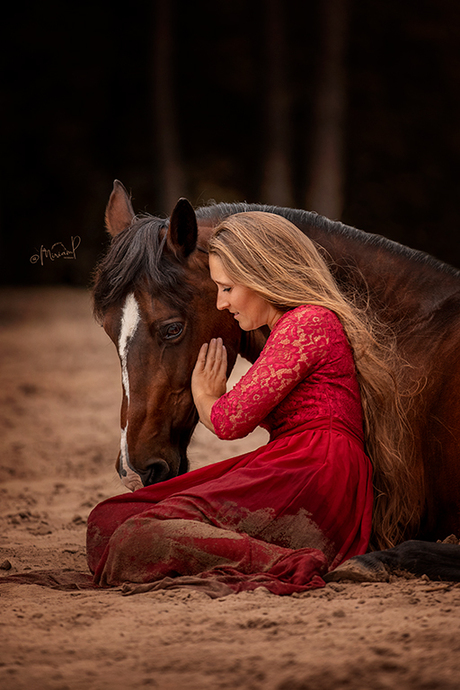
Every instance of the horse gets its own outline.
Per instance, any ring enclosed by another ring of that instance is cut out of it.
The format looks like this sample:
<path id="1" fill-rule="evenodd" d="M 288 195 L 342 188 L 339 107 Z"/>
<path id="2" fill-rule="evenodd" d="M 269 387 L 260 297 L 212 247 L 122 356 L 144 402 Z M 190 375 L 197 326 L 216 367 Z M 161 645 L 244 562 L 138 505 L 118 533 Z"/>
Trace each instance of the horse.
<path id="1" fill-rule="evenodd" d="M 125 486 L 133 489 L 163 481 L 188 471 L 187 448 L 198 419 L 190 388 L 191 375 L 200 346 L 214 337 L 223 337 L 228 353 L 228 375 L 239 355 L 253 363 L 259 355 L 269 333 L 264 329 L 244 333 L 229 313 L 215 307 L 216 288 L 209 276 L 207 242 L 217 224 L 229 215 L 244 211 L 263 211 L 285 216 L 321 248 L 334 276 L 343 289 L 361 295 L 378 317 L 394 331 L 400 353 L 408 363 L 415 387 L 410 414 L 414 460 L 413 477 L 414 520 L 406 527 L 404 539 L 436 540 L 460 531 L 460 395 L 460 271 L 424 253 L 305 210 L 246 203 L 217 203 L 194 209 L 186 199 L 179 199 L 169 219 L 146 214 L 136 215 L 125 187 L 116 179 L 105 213 L 106 227 L 112 239 L 109 249 L 96 268 L 93 286 L 94 314 L 116 346 L 122 369 L 121 442 L 116 467 Z"/>

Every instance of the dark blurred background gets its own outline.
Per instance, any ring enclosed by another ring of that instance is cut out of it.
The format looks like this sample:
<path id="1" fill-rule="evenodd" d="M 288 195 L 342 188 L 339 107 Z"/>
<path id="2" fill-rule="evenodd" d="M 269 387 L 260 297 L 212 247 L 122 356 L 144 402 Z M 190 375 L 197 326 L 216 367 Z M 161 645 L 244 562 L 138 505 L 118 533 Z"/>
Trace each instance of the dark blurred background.
<path id="1" fill-rule="evenodd" d="M 178 196 L 187 196 L 195 207 L 211 200 L 261 202 L 306 208 L 428 252 L 460 268 L 460 5 L 458 0 L 134 0 L 130 2 L 42 0 L 12 4 L 3 25 L 1 194 L 0 199 L 0 278 L 3 284 L 56 284 L 89 285 L 94 266 L 107 244 L 103 215 L 114 177 L 120 179 L 132 193 L 135 210 L 168 216 Z M 50 258 L 39 249 L 70 251 L 76 236 L 82 238 L 74 259 Z"/>

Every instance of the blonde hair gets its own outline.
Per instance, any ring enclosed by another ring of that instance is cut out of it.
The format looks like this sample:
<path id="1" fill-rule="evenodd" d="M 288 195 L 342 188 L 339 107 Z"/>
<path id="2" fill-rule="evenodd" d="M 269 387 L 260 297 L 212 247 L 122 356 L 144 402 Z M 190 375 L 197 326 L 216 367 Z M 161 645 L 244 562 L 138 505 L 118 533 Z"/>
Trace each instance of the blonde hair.
<path id="1" fill-rule="evenodd" d="M 375 492 L 373 522 L 373 547 L 388 548 L 402 540 L 408 527 L 413 527 L 418 515 L 417 507 L 414 503 L 414 478 L 411 472 L 412 455 L 411 451 L 410 432 L 399 386 L 405 364 L 397 352 L 395 339 L 389 331 L 370 314 L 366 306 L 360 306 L 341 291 L 320 252 L 313 242 L 288 220 L 279 215 L 258 211 L 239 213 L 228 217 L 217 226 L 209 244 L 210 253 L 218 256 L 227 274 L 236 282 L 248 287 L 279 310 L 285 311 L 303 304 L 318 305 L 332 310 L 340 320 L 353 351 L 363 410 L 366 451 L 372 461 Z"/>

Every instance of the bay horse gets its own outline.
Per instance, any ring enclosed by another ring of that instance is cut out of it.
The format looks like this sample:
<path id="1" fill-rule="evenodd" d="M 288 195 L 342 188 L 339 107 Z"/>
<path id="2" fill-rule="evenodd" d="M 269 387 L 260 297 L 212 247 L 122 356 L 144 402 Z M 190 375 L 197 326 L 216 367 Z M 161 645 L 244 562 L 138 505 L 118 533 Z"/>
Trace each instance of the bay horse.
<path id="1" fill-rule="evenodd" d="M 216 289 L 208 270 L 207 242 L 216 225 L 226 216 L 243 211 L 263 211 L 283 215 L 321 247 L 331 270 L 342 289 L 361 294 L 381 320 L 394 330 L 400 352 L 410 365 L 412 379 L 417 385 L 410 418 L 414 446 L 413 521 L 407 525 L 405 539 L 437 540 L 460 530 L 460 272 L 428 255 L 383 238 L 303 210 L 243 203 L 219 203 L 194 209 L 186 199 L 180 199 L 168 220 L 146 214 L 136 215 L 125 187 L 116 179 L 106 210 L 106 226 L 113 240 L 96 270 L 93 285 L 94 313 L 117 348 L 122 372 L 121 443 L 116 467 L 124 484 L 132 489 L 164 481 L 188 470 L 187 447 L 198 420 L 191 393 L 190 380 L 200 346 L 214 337 L 222 336 L 228 352 L 228 374 L 233 367 L 238 354 L 252 363 L 257 359 L 269 333 L 263 329 L 245 333 L 227 311 L 221 312 L 215 307 Z"/>

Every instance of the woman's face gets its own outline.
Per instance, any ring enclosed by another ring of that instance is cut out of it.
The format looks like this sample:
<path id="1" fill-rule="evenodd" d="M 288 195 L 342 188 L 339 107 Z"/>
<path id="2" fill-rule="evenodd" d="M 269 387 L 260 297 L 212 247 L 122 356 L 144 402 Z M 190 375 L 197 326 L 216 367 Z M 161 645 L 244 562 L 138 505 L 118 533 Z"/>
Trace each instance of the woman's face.
<path id="1" fill-rule="evenodd" d="M 216 283 L 218 291 L 217 296 L 217 308 L 221 310 L 228 309 L 235 317 L 243 331 L 249 331 L 267 325 L 271 330 L 282 314 L 265 300 L 249 288 L 235 282 L 226 274 L 221 261 L 216 255 L 211 254 L 209 258 L 209 267 L 212 280 Z"/>

